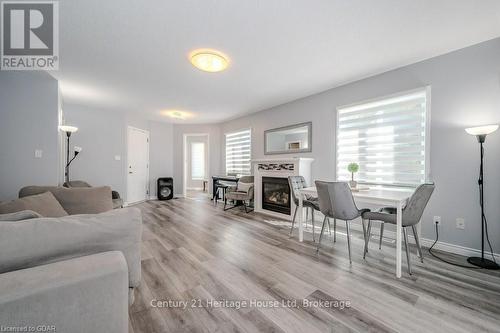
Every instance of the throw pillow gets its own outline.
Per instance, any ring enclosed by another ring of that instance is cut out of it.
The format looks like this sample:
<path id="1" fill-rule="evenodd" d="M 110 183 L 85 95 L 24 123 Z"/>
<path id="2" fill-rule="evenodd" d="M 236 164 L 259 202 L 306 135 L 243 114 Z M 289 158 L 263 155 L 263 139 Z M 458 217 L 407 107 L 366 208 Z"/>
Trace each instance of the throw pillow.
<path id="1" fill-rule="evenodd" d="M 39 214 L 44 217 L 60 217 L 67 216 L 68 214 L 50 191 L 45 193 L 29 196 L 0 204 L 0 214 L 5 214 L 19 212 L 25 210 L 31 210 Z"/>
<path id="2" fill-rule="evenodd" d="M 24 210 L 19 212 L 4 214 L 0 214 L 0 221 L 18 221 L 35 218 L 39 218 L 43 217 L 39 214 L 33 211 L 29 210 Z"/>
<path id="3" fill-rule="evenodd" d="M 244 183 L 240 181 L 240 182 L 237 183 L 237 191 L 242 192 L 248 193 L 249 189 L 255 184 L 251 183 Z"/>

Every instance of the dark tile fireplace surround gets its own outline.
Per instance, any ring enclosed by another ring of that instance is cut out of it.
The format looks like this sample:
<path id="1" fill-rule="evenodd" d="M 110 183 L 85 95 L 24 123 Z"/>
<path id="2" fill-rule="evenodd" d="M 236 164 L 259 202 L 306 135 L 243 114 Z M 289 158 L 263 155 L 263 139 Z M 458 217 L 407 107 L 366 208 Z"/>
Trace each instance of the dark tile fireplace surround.
<path id="1" fill-rule="evenodd" d="M 291 194 L 290 189 L 287 178 L 279 177 L 262 177 L 262 208 L 268 210 L 288 215 L 290 215 L 291 211 Z"/>

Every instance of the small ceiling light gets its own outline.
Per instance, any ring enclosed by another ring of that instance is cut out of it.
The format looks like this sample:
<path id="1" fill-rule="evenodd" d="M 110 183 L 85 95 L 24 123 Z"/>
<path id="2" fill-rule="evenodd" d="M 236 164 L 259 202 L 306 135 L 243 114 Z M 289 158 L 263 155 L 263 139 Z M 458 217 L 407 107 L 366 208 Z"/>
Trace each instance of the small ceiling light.
<path id="1" fill-rule="evenodd" d="M 190 60 L 193 65 L 199 69 L 208 72 L 219 72 L 224 70 L 228 67 L 229 63 L 228 57 L 220 52 L 215 50 L 205 49 L 193 50 L 189 55 Z"/>
<path id="2" fill-rule="evenodd" d="M 165 110 L 167 111 L 162 111 L 162 114 L 172 118 L 183 120 L 187 118 L 191 117 L 191 114 L 187 112 L 178 110 Z"/>

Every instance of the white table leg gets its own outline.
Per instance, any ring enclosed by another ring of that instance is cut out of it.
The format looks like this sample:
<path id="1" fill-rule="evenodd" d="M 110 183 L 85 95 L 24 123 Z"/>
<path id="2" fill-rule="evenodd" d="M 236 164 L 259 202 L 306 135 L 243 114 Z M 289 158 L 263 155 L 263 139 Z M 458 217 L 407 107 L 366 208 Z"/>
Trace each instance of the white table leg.
<path id="1" fill-rule="evenodd" d="M 303 242 L 303 220 L 304 222 L 303 213 L 303 197 L 302 193 L 299 192 L 299 197 L 298 195 L 299 202 L 297 215 L 298 215 L 299 236 L 299 241 L 302 242 Z"/>
<path id="2" fill-rule="evenodd" d="M 396 277 L 399 278 L 401 277 L 402 255 L 402 250 L 401 246 L 402 238 L 402 202 L 398 202 L 397 204 L 397 208 L 396 241 Z"/>

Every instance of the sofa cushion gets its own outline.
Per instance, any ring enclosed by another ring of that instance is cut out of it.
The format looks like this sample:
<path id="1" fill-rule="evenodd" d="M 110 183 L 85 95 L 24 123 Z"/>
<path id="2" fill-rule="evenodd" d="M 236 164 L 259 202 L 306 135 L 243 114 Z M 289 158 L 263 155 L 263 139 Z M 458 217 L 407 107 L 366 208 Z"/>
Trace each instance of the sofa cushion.
<path id="1" fill-rule="evenodd" d="M 241 192 L 243 192 L 248 193 L 249 189 L 255 185 L 252 183 L 245 183 L 241 181 L 240 180 L 237 184 L 237 188 L 236 191 Z"/>
<path id="2" fill-rule="evenodd" d="M 19 212 L 4 214 L 0 214 L 0 221 L 18 221 L 35 218 L 39 218 L 44 217 L 41 215 L 31 210 L 24 210 Z"/>
<path id="3" fill-rule="evenodd" d="M 45 192 L 40 194 L 29 196 L 19 199 L 14 200 L 0 204 L 0 214 L 5 214 L 23 211 L 24 210 L 31 210 L 38 213 L 44 217 L 58 217 L 67 216 L 68 214 L 51 192 Z"/>
<path id="4" fill-rule="evenodd" d="M 44 191 L 50 191 L 55 197 L 66 211 L 69 215 L 82 214 L 96 214 L 112 210 L 113 206 L 111 191 L 111 188 L 106 186 L 101 187 L 79 188 L 51 187 L 49 186 L 29 186 L 20 190 L 19 197 L 23 197 L 35 194 Z"/>

